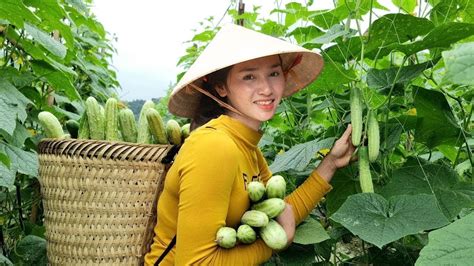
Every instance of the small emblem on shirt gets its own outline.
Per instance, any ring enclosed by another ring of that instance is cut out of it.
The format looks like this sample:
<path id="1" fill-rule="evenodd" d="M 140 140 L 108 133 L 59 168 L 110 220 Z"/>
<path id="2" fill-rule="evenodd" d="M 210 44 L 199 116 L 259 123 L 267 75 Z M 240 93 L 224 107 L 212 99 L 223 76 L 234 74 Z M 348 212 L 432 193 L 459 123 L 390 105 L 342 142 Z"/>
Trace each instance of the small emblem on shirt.
<path id="1" fill-rule="evenodd" d="M 247 189 L 248 182 L 249 183 L 253 181 L 260 181 L 260 175 L 254 175 L 249 178 L 249 176 L 245 173 L 243 173 L 244 188 Z"/>

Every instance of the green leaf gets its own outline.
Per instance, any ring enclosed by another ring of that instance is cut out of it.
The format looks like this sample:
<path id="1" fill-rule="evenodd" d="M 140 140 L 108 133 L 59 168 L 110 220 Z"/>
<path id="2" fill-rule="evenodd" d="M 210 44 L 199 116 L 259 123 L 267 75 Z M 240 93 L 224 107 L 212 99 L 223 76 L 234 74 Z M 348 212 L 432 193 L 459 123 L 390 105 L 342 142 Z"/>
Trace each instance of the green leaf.
<path id="1" fill-rule="evenodd" d="M 304 246 L 302 245 L 295 244 L 288 247 L 288 248 L 280 252 L 276 255 L 278 259 L 276 261 L 280 262 L 273 265 L 295 265 L 293 266 L 300 265 L 311 265 L 315 262 L 315 258 L 317 254 L 314 245 L 308 245 Z"/>
<path id="2" fill-rule="evenodd" d="M 474 186 L 464 182 L 460 181 L 456 172 L 448 166 L 423 162 L 416 159 L 410 158 L 404 166 L 394 171 L 390 182 L 382 189 L 381 193 L 386 197 L 398 195 L 406 195 L 429 194 L 434 196 L 438 204 L 446 217 L 450 220 L 458 215 L 462 208 L 472 207 L 474 203 Z"/>
<path id="3" fill-rule="evenodd" d="M 459 1 L 460 0 L 451 0 L 449 1 L 442 1 L 433 7 L 431 11 L 430 12 L 430 20 L 434 22 L 437 25 L 444 24 L 442 23 L 452 22 L 456 20 L 459 15 L 460 11 L 466 8 L 466 6 L 464 6 L 462 2 L 467 2 L 463 0 Z"/>
<path id="4" fill-rule="evenodd" d="M 348 35 L 351 33 L 347 31 L 346 31 L 344 27 L 344 26 L 337 24 L 331 27 L 326 33 L 311 40 L 312 43 L 324 44 L 332 42 L 333 40 L 339 37 Z"/>
<path id="5" fill-rule="evenodd" d="M 360 193 L 355 195 L 350 196 L 347 200 L 335 214 L 331 216 L 333 220 L 340 223 L 354 234 L 366 241 L 375 245 L 380 248 L 389 243 L 397 240 L 405 236 L 419 233 L 420 231 L 433 229 L 446 225 L 448 221 L 436 205 L 435 197 L 431 195 L 404 195 L 392 197 L 388 200 L 380 195 L 373 193 Z"/>
<path id="6" fill-rule="evenodd" d="M 77 74 L 72 68 L 68 67 L 47 55 L 45 53 L 44 49 L 32 42 L 32 40 L 25 38 L 20 38 L 17 32 L 13 30 L 9 30 L 7 33 L 7 37 L 12 40 L 14 40 L 32 57 L 37 60 L 44 60 L 56 69 L 72 75 L 77 77 Z"/>
<path id="7" fill-rule="evenodd" d="M 43 61 L 32 61 L 32 68 L 36 75 L 46 79 L 51 86 L 56 90 L 54 91 L 63 92 L 71 101 L 80 100 L 81 98 L 78 92 L 74 86 L 72 82 L 71 77 L 64 72 L 58 71 Z"/>
<path id="8" fill-rule="evenodd" d="M 28 235 L 19 241 L 17 245 L 15 250 L 17 254 L 21 257 L 22 261 L 27 265 L 48 265 L 48 261 L 46 251 L 46 240 L 37 236 L 32 235 Z"/>
<path id="9" fill-rule="evenodd" d="M 329 217 L 336 212 L 340 208 L 350 195 L 357 194 L 360 190 L 360 184 L 356 178 L 355 180 L 356 170 L 353 164 L 337 171 L 336 172 L 332 179 L 331 184 L 333 188 L 326 196 L 326 204 L 328 215 Z"/>
<path id="10" fill-rule="evenodd" d="M 5 80 L 0 79 L 0 127 L 8 133 L 8 134 L 12 135 L 16 125 L 16 119 L 21 120 L 19 121 L 24 122 L 27 116 L 26 109 L 27 104 L 31 103 L 29 99 L 19 92 L 12 84 Z"/>
<path id="11" fill-rule="evenodd" d="M 315 88 L 327 90 L 332 90 L 344 84 L 346 84 L 356 79 L 356 75 L 352 69 L 348 70 L 341 64 L 325 58 L 325 65 L 321 73 L 318 78 L 310 85 Z"/>
<path id="12" fill-rule="evenodd" d="M 0 162 L 4 164 L 3 165 L 9 168 L 11 163 L 9 157 L 4 153 L 0 153 Z"/>
<path id="13" fill-rule="evenodd" d="M 39 18 L 34 15 L 21 1 L 15 0 L 2 0 L 0 7 L 0 19 L 4 19 L 15 25 L 20 28 L 24 28 L 24 20 L 35 24 L 40 23 Z"/>
<path id="14" fill-rule="evenodd" d="M 0 97 L 0 128 L 7 132 L 8 134 L 13 135 L 13 132 L 15 128 L 16 122 L 16 118 L 17 118 L 14 107 L 11 105 L 7 103 L 2 99 Z"/>
<path id="15" fill-rule="evenodd" d="M 288 33 L 288 36 L 292 36 L 296 39 L 298 43 L 302 44 L 308 42 L 313 39 L 325 33 L 323 32 L 316 27 L 314 26 L 308 26 L 306 27 L 298 27 Z"/>
<path id="16" fill-rule="evenodd" d="M 434 28 L 433 23 L 427 19 L 415 17 L 410 15 L 400 14 L 389 14 L 380 18 L 373 22 L 369 29 L 369 40 L 366 47 L 366 55 L 370 58 L 375 58 L 375 56 L 381 57 L 392 50 L 382 51 L 383 48 L 391 44 L 401 44 L 407 41 L 412 40 L 419 36 L 424 36 Z"/>
<path id="17" fill-rule="evenodd" d="M 331 238 L 330 237 L 320 223 L 313 218 L 309 217 L 301 224 L 297 228 L 294 239 L 294 243 L 306 245 L 311 244 L 319 243 Z"/>
<path id="18" fill-rule="evenodd" d="M 63 58 L 65 57 L 67 52 L 67 48 L 64 45 L 57 41 L 53 39 L 50 35 L 34 26 L 27 23 L 25 25 L 25 29 L 33 38 L 34 39 L 46 49 L 53 54 L 59 57 L 59 58 Z"/>
<path id="19" fill-rule="evenodd" d="M 64 9 L 59 4 L 57 0 L 24 0 L 23 2 L 27 5 L 34 8 L 36 13 L 41 17 L 42 21 L 42 29 L 48 32 L 52 32 L 57 29 L 66 42 L 66 46 L 70 49 L 74 49 L 74 37 L 71 30 L 70 26 L 65 25 L 62 21 L 67 15 Z"/>
<path id="20" fill-rule="evenodd" d="M 380 89 L 389 88 L 393 85 L 397 83 L 402 83 L 404 84 L 417 77 L 425 70 L 434 66 L 434 64 L 430 61 L 423 63 L 419 64 L 400 67 L 396 67 L 385 69 L 370 69 L 367 73 L 367 84 L 372 88 Z"/>
<path id="21" fill-rule="evenodd" d="M 8 143 L 14 146 L 19 147 L 23 147 L 25 140 L 29 137 L 31 137 L 31 135 L 23 124 L 17 121 L 16 120 L 16 125 L 15 129 L 11 135 L 7 133 L 7 132 L 0 128 L 0 135 L 2 135 Z"/>
<path id="22" fill-rule="evenodd" d="M 446 51 L 442 53 L 446 68 L 446 75 L 443 77 L 447 80 L 455 84 L 466 85 L 474 85 L 474 42 L 465 43 L 457 44 L 452 50 Z"/>
<path id="23" fill-rule="evenodd" d="M 399 50 L 408 55 L 427 49 L 440 48 L 447 48 L 452 44 L 458 41 L 466 38 L 474 34 L 474 25 L 468 23 L 450 22 L 438 26 L 428 33 L 422 40 L 411 43 L 392 46 L 389 48 Z"/>
<path id="24" fill-rule="evenodd" d="M 11 161 L 11 165 L 10 169 L 15 171 L 14 173 L 18 172 L 23 174 L 32 176 L 37 178 L 39 166 L 38 161 L 38 157 L 36 153 L 23 150 L 17 147 L 8 144 L 4 144 L 0 143 L 0 151 L 8 155 Z"/>
<path id="25" fill-rule="evenodd" d="M 423 39 L 423 42 L 427 44 L 426 48 L 443 47 L 448 47 L 452 44 L 458 41 L 473 35 L 474 33 L 474 24 L 466 23 L 454 22 L 446 23 L 436 27 Z"/>
<path id="26" fill-rule="evenodd" d="M 65 2 L 71 5 L 77 11 L 83 14 L 87 14 L 88 12 L 88 8 L 84 1 L 80 0 L 65 0 Z"/>
<path id="27" fill-rule="evenodd" d="M 417 112 L 418 122 L 415 134 L 415 141 L 423 143 L 431 149 L 441 144 L 458 145 L 461 140 L 461 130 L 454 116 L 450 106 L 445 97 L 441 92 L 429 90 L 419 87 L 414 87 L 414 102 Z"/>
<path id="28" fill-rule="evenodd" d="M 417 5 L 417 0 L 392 0 L 392 3 L 404 11 L 409 14 L 411 14 L 414 12 L 415 8 Z"/>
<path id="29" fill-rule="evenodd" d="M 426 266 L 437 265 L 470 265 L 474 260 L 474 212 L 466 216 L 443 228 L 430 232 L 428 236 L 429 238 L 429 243 L 421 251 L 415 265 L 419 266 L 428 265 Z"/>
<path id="30" fill-rule="evenodd" d="M 32 74 L 31 72 L 20 72 L 16 69 L 12 67 L 5 67 L 0 69 L 0 77 L 8 81 L 18 88 L 22 88 L 23 87 L 31 84 L 35 78 Z"/>
<path id="31" fill-rule="evenodd" d="M 10 168 L 4 165 L 5 164 L 0 164 L 0 187 L 5 187 L 9 189 L 14 188 L 14 183 L 16 174 L 16 170 L 11 167 Z"/>
<path id="32" fill-rule="evenodd" d="M 342 20 L 348 16 L 349 12 L 346 7 L 342 6 L 340 6 L 330 10 L 317 11 L 308 17 L 315 25 L 320 27 L 324 29 L 328 29 L 342 21 Z"/>
<path id="33" fill-rule="evenodd" d="M 350 38 L 345 41 L 341 40 L 337 40 L 338 44 L 330 47 L 323 51 L 324 57 L 328 58 L 332 61 L 335 61 L 344 63 L 352 59 L 359 58 L 361 54 L 361 47 L 362 47 L 361 37 L 358 36 Z"/>
<path id="34" fill-rule="evenodd" d="M 317 139 L 312 141 L 295 145 L 282 155 L 277 155 L 274 162 L 270 166 L 270 170 L 274 173 L 285 171 L 291 169 L 295 170 L 300 171 L 304 170 L 310 162 L 315 156 L 316 152 L 322 149 L 327 149 L 331 148 L 335 138 L 328 138 L 321 140 Z"/>
<path id="35" fill-rule="evenodd" d="M 0 265 L 8 266 L 12 266 L 14 265 L 8 258 L 1 254 L 0 255 Z"/>
<path id="36" fill-rule="evenodd" d="M 202 32 L 195 35 L 194 36 L 192 40 L 194 42 L 198 41 L 201 42 L 208 42 L 214 37 L 215 33 L 213 30 L 206 30 Z"/>

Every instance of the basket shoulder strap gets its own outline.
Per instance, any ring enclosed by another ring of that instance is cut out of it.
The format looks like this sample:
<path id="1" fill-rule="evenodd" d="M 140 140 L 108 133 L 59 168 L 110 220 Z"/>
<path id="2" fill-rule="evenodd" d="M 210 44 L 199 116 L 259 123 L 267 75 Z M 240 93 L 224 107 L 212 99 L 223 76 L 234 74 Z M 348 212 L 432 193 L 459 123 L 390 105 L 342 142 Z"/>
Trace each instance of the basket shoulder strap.
<path id="1" fill-rule="evenodd" d="M 175 235 L 165 250 L 155 263 L 154 265 L 156 266 L 160 265 L 159 264 L 171 250 L 175 245 L 176 243 L 176 237 Z"/>

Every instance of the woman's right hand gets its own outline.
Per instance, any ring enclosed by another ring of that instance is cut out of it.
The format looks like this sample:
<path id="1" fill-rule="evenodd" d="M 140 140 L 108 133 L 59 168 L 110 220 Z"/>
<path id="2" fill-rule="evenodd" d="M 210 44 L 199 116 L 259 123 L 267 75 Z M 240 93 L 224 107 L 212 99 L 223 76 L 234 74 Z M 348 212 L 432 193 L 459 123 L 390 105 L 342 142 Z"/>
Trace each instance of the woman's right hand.
<path id="1" fill-rule="evenodd" d="M 295 234 L 296 229 L 295 220 L 292 204 L 291 206 L 289 203 L 286 203 L 286 206 L 282 213 L 277 217 L 276 216 L 276 221 L 282 226 L 286 233 L 288 240 L 287 245 L 285 248 L 289 246 L 293 241 Z"/>

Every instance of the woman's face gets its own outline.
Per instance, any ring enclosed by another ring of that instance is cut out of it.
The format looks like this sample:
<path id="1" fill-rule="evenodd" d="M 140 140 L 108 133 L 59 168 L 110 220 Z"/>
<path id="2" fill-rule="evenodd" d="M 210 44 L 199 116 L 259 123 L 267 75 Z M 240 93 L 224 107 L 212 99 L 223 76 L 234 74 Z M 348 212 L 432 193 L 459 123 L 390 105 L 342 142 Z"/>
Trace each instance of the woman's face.
<path id="1" fill-rule="evenodd" d="M 276 109 L 282 98 L 286 82 L 283 73 L 279 56 L 274 55 L 251 60 L 237 64 L 232 67 L 227 78 L 227 86 L 218 86 L 216 89 L 221 97 L 227 97 L 227 102 L 239 111 L 245 115 L 245 117 L 230 111 L 228 115 L 237 119 L 253 129 L 258 130 L 262 122 L 266 121 L 272 118 L 275 113 Z"/>

